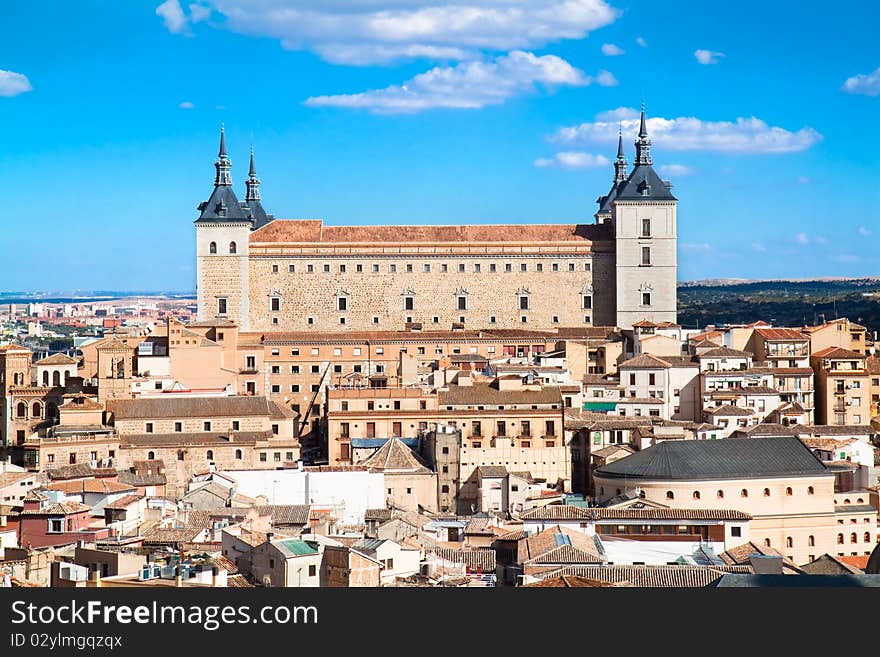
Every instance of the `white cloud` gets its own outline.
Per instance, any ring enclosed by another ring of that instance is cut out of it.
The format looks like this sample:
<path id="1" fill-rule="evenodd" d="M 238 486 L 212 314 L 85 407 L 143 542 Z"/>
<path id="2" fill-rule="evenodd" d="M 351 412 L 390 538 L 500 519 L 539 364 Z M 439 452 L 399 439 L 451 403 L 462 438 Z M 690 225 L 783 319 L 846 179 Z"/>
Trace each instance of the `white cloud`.
<path id="1" fill-rule="evenodd" d="M 618 82 L 614 75 L 608 71 L 604 70 L 600 70 L 595 79 L 595 82 L 601 86 L 617 86 Z"/>
<path id="2" fill-rule="evenodd" d="M 706 65 L 718 63 L 719 59 L 726 55 L 722 52 L 700 49 L 699 49 L 694 52 L 695 59 L 701 64 Z"/>
<path id="3" fill-rule="evenodd" d="M 756 117 L 738 118 L 734 121 L 707 121 L 692 117 L 681 117 L 670 119 L 659 117 L 652 117 L 647 119 L 647 128 L 653 143 L 667 151 L 693 151 L 760 154 L 793 152 L 806 150 L 821 140 L 822 136 L 812 128 L 806 127 L 793 131 L 770 125 Z M 598 114 L 596 121 L 561 128 L 549 138 L 555 142 L 568 144 L 587 143 L 616 143 L 619 121 L 625 134 L 635 135 L 639 128 L 638 112 L 626 107 Z"/>
<path id="4" fill-rule="evenodd" d="M 189 26 L 188 21 L 178 0 L 167 0 L 156 8 L 155 13 L 162 18 L 166 27 L 171 33 L 178 34 L 189 34 Z"/>
<path id="5" fill-rule="evenodd" d="M 605 43 L 601 47 L 601 51 L 604 55 L 609 56 L 619 56 L 625 54 L 625 50 L 614 44 Z"/>
<path id="6" fill-rule="evenodd" d="M 499 52 L 517 49 L 536 48 L 564 39 L 582 39 L 591 32 L 613 22 L 621 12 L 601 0 L 426 0 L 203 0 L 202 6 L 208 6 L 222 16 L 224 28 L 238 33 L 276 39 L 288 50 L 310 50 L 330 62 L 359 65 L 387 63 L 395 60 L 418 57 L 441 59 L 471 57 L 482 51 Z M 177 0 L 169 0 L 161 6 L 172 4 L 178 7 Z"/>
<path id="7" fill-rule="evenodd" d="M 636 43 L 640 46 L 644 48 L 647 48 L 648 46 L 644 38 L 640 36 L 636 38 Z"/>
<path id="8" fill-rule="evenodd" d="M 193 103 L 189 101 L 184 101 L 179 104 L 178 107 L 182 109 L 192 109 L 195 107 L 194 103 Z"/>
<path id="9" fill-rule="evenodd" d="M 767 250 L 766 246 L 762 243 L 758 242 L 754 242 L 751 246 L 754 251 L 760 253 L 766 252 Z"/>
<path id="10" fill-rule="evenodd" d="M 804 245 L 809 243 L 809 237 L 803 232 L 799 232 L 795 237 L 795 241 L 799 244 Z"/>
<path id="11" fill-rule="evenodd" d="M 211 14 L 211 8 L 206 6 L 197 4 L 191 4 L 189 5 L 191 20 L 195 23 L 207 20 Z"/>
<path id="12" fill-rule="evenodd" d="M 22 74 L 10 71 L 0 70 L 0 97 L 11 97 L 33 90 L 28 78 Z"/>
<path id="13" fill-rule="evenodd" d="M 869 74 L 859 74 L 849 78 L 843 84 L 842 89 L 848 93 L 855 94 L 865 95 L 874 97 L 880 95 L 880 67 Z"/>
<path id="14" fill-rule="evenodd" d="M 692 168 L 685 165 L 671 163 L 673 164 L 665 164 L 658 167 L 659 172 L 665 176 L 672 177 L 678 177 L 691 175 L 696 171 Z"/>
<path id="15" fill-rule="evenodd" d="M 593 79 L 561 58 L 551 55 L 537 56 L 530 52 L 514 51 L 509 54 L 488 60 L 462 62 L 454 66 L 436 67 L 401 84 L 359 93 L 310 97 L 304 103 L 309 106 L 330 106 L 352 108 L 365 108 L 378 113 L 395 113 L 414 112 L 436 108 L 480 108 L 504 103 L 510 97 L 534 92 L 537 87 L 574 86 L 585 86 L 595 82 L 603 85 L 603 72 Z"/>
<path id="16" fill-rule="evenodd" d="M 861 236 L 866 237 L 871 235 L 871 230 L 864 226 L 860 226 L 857 230 L 858 234 Z"/>
<path id="17" fill-rule="evenodd" d="M 593 168 L 610 166 L 611 163 L 609 159 L 601 155 L 590 154 L 585 152 L 565 151 L 556 153 L 552 158 L 540 158 L 535 160 L 533 164 L 537 167 L 556 167 L 566 169 L 572 169 Z"/>
<path id="18" fill-rule="evenodd" d="M 702 243 L 683 243 L 679 245 L 680 249 L 685 251 L 696 252 L 708 252 L 712 250 L 712 246 L 709 244 L 704 242 Z"/>

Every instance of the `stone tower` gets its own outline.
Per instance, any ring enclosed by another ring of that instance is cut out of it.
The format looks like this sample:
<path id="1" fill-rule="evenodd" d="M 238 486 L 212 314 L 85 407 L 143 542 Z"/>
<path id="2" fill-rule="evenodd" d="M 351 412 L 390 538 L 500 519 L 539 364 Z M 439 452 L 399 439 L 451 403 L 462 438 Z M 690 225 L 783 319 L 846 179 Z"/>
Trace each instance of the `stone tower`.
<path id="1" fill-rule="evenodd" d="M 98 401 L 102 403 L 111 399 L 129 399 L 133 397 L 133 361 L 134 351 L 132 347 L 126 343 L 114 337 L 97 348 L 97 365 Z"/>
<path id="2" fill-rule="evenodd" d="M 617 166 L 615 183 L 600 211 L 610 212 L 610 218 L 615 238 L 616 264 L 616 325 L 624 329 L 630 329 L 634 323 L 643 320 L 658 322 L 676 322 L 677 312 L 676 199 L 670 191 L 671 185 L 660 178 L 653 168 L 644 107 L 641 116 L 634 167 L 625 180 L 618 180 L 621 169 Z M 622 151 L 619 150 L 618 162 L 622 161 Z"/>
<path id="3" fill-rule="evenodd" d="M 216 173 L 213 191 L 209 199 L 199 205 L 200 215 L 196 222 L 198 321 L 203 322 L 218 320 L 229 320 L 235 322 L 245 331 L 248 327 L 248 295 L 249 291 L 248 244 L 249 233 L 254 226 L 254 213 L 247 203 L 239 202 L 233 190 L 230 172 L 232 163 L 227 156 L 224 131 L 221 127 L 219 154 L 215 163 Z M 248 189 L 250 193 L 257 190 L 259 183 L 253 165 L 252 159 Z M 259 195 L 257 191 L 254 204 L 259 205 Z"/>
<path id="4" fill-rule="evenodd" d="M 0 422 L 0 448 L 12 445 L 15 434 L 13 428 L 13 420 L 14 414 L 12 394 L 13 389 L 31 386 L 31 360 L 32 354 L 29 349 L 13 344 L 9 344 L 0 347 L 0 391 L 3 395 L 0 399 L 0 411 L 2 415 Z"/>

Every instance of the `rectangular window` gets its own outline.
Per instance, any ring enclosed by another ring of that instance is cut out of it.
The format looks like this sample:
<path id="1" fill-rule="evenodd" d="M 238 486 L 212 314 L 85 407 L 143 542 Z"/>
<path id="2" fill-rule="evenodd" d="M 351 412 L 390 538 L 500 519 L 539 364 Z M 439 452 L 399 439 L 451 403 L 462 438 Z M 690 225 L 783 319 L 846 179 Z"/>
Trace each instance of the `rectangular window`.
<path id="1" fill-rule="evenodd" d="M 312 264 L 307 264 L 307 273 L 313 273 L 314 271 L 314 265 Z"/>
<path id="2" fill-rule="evenodd" d="M 347 311 L 347 297 L 343 296 L 339 296 L 337 300 L 338 311 Z"/>
<path id="3" fill-rule="evenodd" d="M 232 427 L 233 431 L 238 431 L 240 428 L 240 421 L 236 420 L 232 420 Z"/>
<path id="4" fill-rule="evenodd" d="M 356 264 L 356 273 L 362 273 L 363 271 L 363 264 Z"/>
<path id="5" fill-rule="evenodd" d="M 481 269 L 481 264 L 479 263 L 475 263 L 474 266 L 474 272 L 476 273 L 480 273 Z"/>
<path id="6" fill-rule="evenodd" d="M 529 310 L 529 297 L 522 294 L 519 298 L 519 310 Z"/>
<path id="7" fill-rule="evenodd" d="M 153 423 L 149 422 L 147 424 L 146 422 L 146 427 L 145 429 L 146 433 L 153 433 Z"/>
<path id="8" fill-rule="evenodd" d="M 272 312 L 276 312 L 280 311 L 280 298 L 276 297 L 272 297 L 270 300 L 270 308 Z"/>
<path id="9" fill-rule="evenodd" d="M 467 310 L 467 297 L 463 296 L 457 296 L 457 310 L 462 311 Z"/>
<path id="10" fill-rule="evenodd" d="M 464 273 L 465 271 L 465 264 L 463 263 L 459 263 L 458 268 L 458 269 L 460 273 Z"/>
<path id="11" fill-rule="evenodd" d="M 174 431 L 177 432 L 182 432 L 182 422 L 179 422 L 179 421 L 174 423 Z"/>
<path id="12" fill-rule="evenodd" d="M 430 264 L 424 264 L 423 267 L 423 273 L 430 273 L 431 269 L 431 268 Z"/>
<path id="13" fill-rule="evenodd" d="M 510 272 L 512 271 L 512 264 L 510 263 L 505 263 L 505 266 L 504 271 L 509 273 Z"/>
<path id="14" fill-rule="evenodd" d="M 372 273 L 379 273 L 379 265 L 377 264 L 372 264 L 371 269 Z"/>
<path id="15" fill-rule="evenodd" d="M 592 299 L 591 295 L 584 295 L 582 300 L 583 302 L 583 309 L 591 309 L 592 307 Z"/>
<path id="16" fill-rule="evenodd" d="M 414 297 L 410 296 L 406 296 L 404 299 L 404 310 L 410 311 L 414 310 Z"/>
<path id="17" fill-rule="evenodd" d="M 520 271 L 523 272 L 527 272 L 527 263 L 521 263 L 520 267 Z"/>
<path id="18" fill-rule="evenodd" d="M 641 265 L 651 265 L 651 247 L 643 246 L 641 250 Z"/>
<path id="19" fill-rule="evenodd" d="M 328 264 L 324 264 L 323 267 L 323 272 L 326 273 L 330 273 L 330 265 Z"/>
<path id="20" fill-rule="evenodd" d="M 223 315 L 227 314 L 227 298 L 217 298 L 218 306 L 218 314 Z"/>
<path id="21" fill-rule="evenodd" d="M 643 292 L 642 295 L 642 305 L 645 306 L 650 306 L 651 304 L 651 294 L 648 292 Z"/>
<path id="22" fill-rule="evenodd" d="M 490 263 L 489 267 L 489 271 L 492 273 L 494 273 L 497 271 L 497 267 L 495 263 Z"/>
<path id="23" fill-rule="evenodd" d="M 537 263 L 536 266 L 536 271 L 538 272 L 542 272 L 543 270 L 543 264 L 541 263 Z"/>
<path id="24" fill-rule="evenodd" d="M 396 273 L 397 269 L 397 265 L 395 264 L 390 264 L 389 267 L 389 272 L 394 273 Z"/>
<path id="25" fill-rule="evenodd" d="M 651 237 L 651 218 L 642 218 L 642 228 L 641 237 Z"/>
<path id="26" fill-rule="evenodd" d="M 204 431 L 211 431 L 211 423 L 210 421 L 206 421 L 203 423 Z"/>

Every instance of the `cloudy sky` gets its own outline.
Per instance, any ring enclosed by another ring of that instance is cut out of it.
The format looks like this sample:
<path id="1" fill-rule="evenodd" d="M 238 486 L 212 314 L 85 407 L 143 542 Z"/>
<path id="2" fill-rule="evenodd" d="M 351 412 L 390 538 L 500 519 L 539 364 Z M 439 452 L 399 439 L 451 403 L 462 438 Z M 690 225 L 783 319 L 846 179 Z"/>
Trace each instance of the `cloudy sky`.
<path id="1" fill-rule="evenodd" d="M 248 149 L 254 145 L 266 209 L 281 218 L 321 218 L 332 224 L 592 222 L 596 198 L 610 186 L 618 126 L 624 133 L 630 162 L 639 103 L 646 102 L 655 164 L 679 197 L 679 279 L 877 275 L 880 228 L 880 53 L 873 32 L 880 10 L 866 1 L 859 12 L 812 11 L 801 2 L 737 2 L 736 12 L 680 0 L 661 3 L 636 0 L 139 0 L 114 2 L 83 0 L 73 3 L 8 3 L 0 27 L 0 183 L 4 206 L 0 290 L 125 289 L 194 290 L 194 229 L 197 205 L 211 192 L 219 126 L 225 124 L 237 193 L 243 197 Z"/>

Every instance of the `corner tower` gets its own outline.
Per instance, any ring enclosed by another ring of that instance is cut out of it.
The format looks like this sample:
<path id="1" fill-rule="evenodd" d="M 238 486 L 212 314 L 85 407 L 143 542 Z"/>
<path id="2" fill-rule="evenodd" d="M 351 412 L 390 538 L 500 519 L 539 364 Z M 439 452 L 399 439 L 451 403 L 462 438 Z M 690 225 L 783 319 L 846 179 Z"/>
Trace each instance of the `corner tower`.
<path id="1" fill-rule="evenodd" d="M 662 180 L 653 168 L 645 113 L 643 105 L 640 120 L 640 128 L 637 140 L 635 166 L 625 180 L 616 183 L 613 198 L 610 202 L 611 222 L 615 233 L 616 253 L 616 325 L 627 330 L 636 322 L 645 319 L 656 322 L 676 322 L 677 312 L 676 199 L 670 191 L 671 184 Z"/>
<path id="2" fill-rule="evenodd" d="M 209 199 L 198 206 L 201 215 L 194 223 L 196 227 L 198 317 L 199 322 L 211 321 L 220 319 L 233 321 L 243 330 L 248 329 L 248 294 L 249 290 L 248 247 L 249 234 L 254 224 L 253 213 L 246 203 L 239 202 L 232 188 L 231 172 L 231 162 L 227 156 L 224 130 L 221 126 L 220 142 L 213 191 Z"/>

